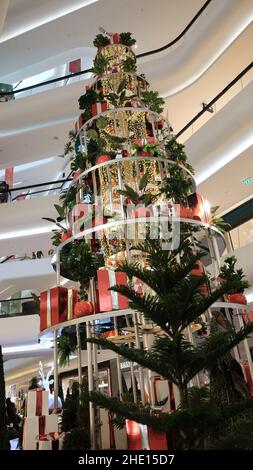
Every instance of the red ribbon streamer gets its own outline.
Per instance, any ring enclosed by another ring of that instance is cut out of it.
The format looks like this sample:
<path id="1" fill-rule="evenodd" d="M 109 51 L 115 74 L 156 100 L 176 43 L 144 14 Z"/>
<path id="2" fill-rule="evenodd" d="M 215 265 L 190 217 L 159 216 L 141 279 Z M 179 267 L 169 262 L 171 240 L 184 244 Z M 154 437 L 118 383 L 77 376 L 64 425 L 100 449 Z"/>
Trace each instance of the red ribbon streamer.
<path id="1" fill-rule="evenodd" d="M 39 416 L 39 436 L 44 435 L 45 435 L 45 418 L 46 418 L 44 414 L 43 416 Z"/>
<path id="2" fill-rule="evenodd" d="M 42 402 L 43 396 L 42 394 L 43 390 L 36 390 L 36 416 L 41 416 L 42 414 Z"/>

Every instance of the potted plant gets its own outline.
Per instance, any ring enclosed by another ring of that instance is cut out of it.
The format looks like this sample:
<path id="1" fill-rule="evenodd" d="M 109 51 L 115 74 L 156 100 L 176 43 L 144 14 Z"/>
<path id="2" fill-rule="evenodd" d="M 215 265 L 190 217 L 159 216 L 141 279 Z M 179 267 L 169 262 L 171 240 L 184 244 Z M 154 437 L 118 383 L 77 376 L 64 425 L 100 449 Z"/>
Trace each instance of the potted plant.
<path id="1" fill-rule="evenodd" d="M 230 257 L 226 258 L 220 272 L 219 276 L 221 287 L 224 282 L 230 282 L 232 286 L 231 293 L 226 295 L 226 299 L 228 302 L 242 304 L 247 304 L 247 299 L 243 293 L 245 288 L 251 287 L 248 281 L 244 279 L 245 277 L 241 268 L 236 270 L 235 268 L 235 264 L 237 260 L 235 256 Z M 233 284 L 237 285 L 240 284 L 240 288 L 233 288 Z"/>
<path id="2" fill-rule="evenodd" d="M 129 32 L 123 32 L 119 34 L 120 39 L 120 43 L 129 47 L 133 46 L 136 42 L 136 41 L 133 37 L 132 39 L 132 34 Z"/>

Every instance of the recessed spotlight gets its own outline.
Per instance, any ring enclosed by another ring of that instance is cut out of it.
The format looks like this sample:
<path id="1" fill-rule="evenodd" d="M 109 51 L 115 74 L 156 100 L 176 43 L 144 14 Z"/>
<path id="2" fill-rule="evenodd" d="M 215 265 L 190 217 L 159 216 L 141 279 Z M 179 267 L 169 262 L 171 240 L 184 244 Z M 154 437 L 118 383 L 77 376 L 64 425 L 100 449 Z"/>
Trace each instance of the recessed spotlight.
<path id="1" fill-rule="evenodd" d="M 53 139 L 55 140 L 59 140 L 59 137 L 58 136 L 54 136 Z"/>
<path id="2" fill-rule="evenodd" d="M 246 178 L 242 181 L 245 186 L 246 186 L 252 183 L 253 182 L 253 178 L 252 177 L 248 177 Z"/>
<path id="3" fill-rule="evenodd" d="M 135 43 L 134 48 L 137 49 L 138 47 L 137 43 L 136 45 Z"/>

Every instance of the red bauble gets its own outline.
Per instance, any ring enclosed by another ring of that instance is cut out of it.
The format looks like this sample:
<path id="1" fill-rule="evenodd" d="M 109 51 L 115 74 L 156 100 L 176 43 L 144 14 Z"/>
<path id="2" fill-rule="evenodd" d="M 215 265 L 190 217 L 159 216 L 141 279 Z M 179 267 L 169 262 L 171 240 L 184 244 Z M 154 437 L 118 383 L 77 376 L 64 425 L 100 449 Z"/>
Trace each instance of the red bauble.
<path id="1" fill-rule="evenodd" d="M 96 164 L 100 164 L 105 162 L 111 160 L 111 157 L 108 155 L 101 155 L 97 157 L 96 160 Z"/>
<path id="2" fill-rule="evenodd" d="M 94 310 L 93 304 L 89 301 L 81 300 L 77 302 L 76 303 L 74 307 L 74 318 L 77 318 L 90 315 L 93 314 Z"/>
<path id="3" fill-rule="evenodd" d="M 72 237 L 72 233 L 69 229 L 69 231 L 63 233 L 61 237 L 61 243 L 62 243 L 68 239 Z"/>

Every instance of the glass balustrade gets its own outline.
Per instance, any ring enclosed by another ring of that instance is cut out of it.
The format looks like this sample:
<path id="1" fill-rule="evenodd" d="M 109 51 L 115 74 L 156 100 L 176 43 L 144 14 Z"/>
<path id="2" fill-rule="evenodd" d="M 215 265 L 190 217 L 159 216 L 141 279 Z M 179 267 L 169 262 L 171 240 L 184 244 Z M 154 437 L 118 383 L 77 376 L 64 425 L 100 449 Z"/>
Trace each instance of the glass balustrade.
<path id="1" fill-rule="evenodd" d="M 17 292 L 8 299 L 0 301 L 0 318 L 6 318 L 25 315 L 30 315 L 39 314 L 39 302 L 33 298 L 30 291 L 20 291 L 22 292 Z"/>

